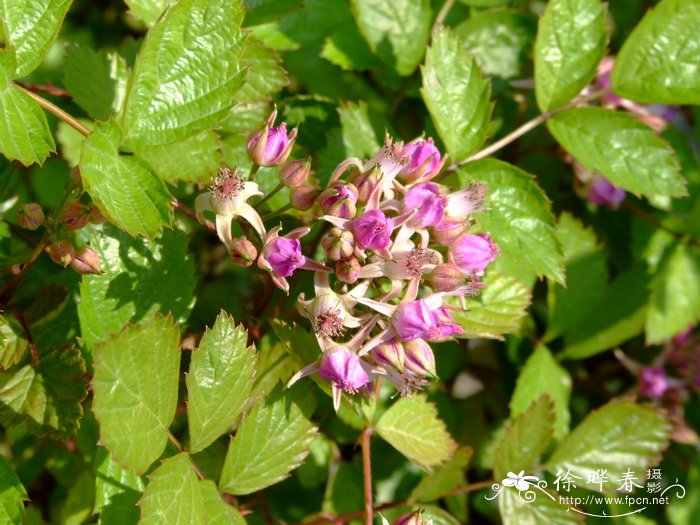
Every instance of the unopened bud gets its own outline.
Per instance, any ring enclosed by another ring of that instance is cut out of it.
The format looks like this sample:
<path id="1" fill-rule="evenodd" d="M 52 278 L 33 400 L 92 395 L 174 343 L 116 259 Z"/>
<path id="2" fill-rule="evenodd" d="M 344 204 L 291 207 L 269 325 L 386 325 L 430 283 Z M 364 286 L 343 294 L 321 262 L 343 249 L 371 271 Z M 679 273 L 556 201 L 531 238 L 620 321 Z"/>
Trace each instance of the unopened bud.
<path id="1" fill-rule="evenodd" d="M 302 185 L 293 189 L 290 194 L 290 203 L 293 208 L 297 210 L 304 211 L 308 210 L 313 207 L 320 192 L 319 189 L 309 185 Z"/>
<path id="2" fill-rule="evenodd" d="M 106 220 L 98 208 L 94 204 L 90 204 L 89 209 L 88 219 L 90 223 L 95 224 L 102 224 L 106 222 Z"/>
<path id="3" fill-rule="evenodd" d="M 279 173 L 279 179 L 284 185 L 291 188 L 295 188 L 300 186 L 308 180 L 311 169 L 311 158 L 304 160 L 297 160 L 289 162 L 283 166 Z"/>
<path id="4" fill-rule="evenodd" d="M 455 241 L 466 232 L 467 228 L 464 219 L 459 219 L 445 217 L 441 222 L 433 227 L 433 237 L 437 243 L 446 246 Z"/>
<path id="5" fill-rule="evenodd" d="M 451 291 L 465 284 L 466 276 L 454 263 L 444 263 L 436 266 L 430 275 L 430 281 L 436 292 L 446 292 Z"/>
<path id="6" fill-rule="evenodd" d="M 247 267 L 253 264 L 257 257 L 258 253 L 256 248 L 251 241 L 244 237 L 239 237 L 232 240 L 229 247 L 229 253 L 233 264 L 244 267 Z"/>
<path id="7" fill-rule="evenodd" d="M 356 257 L 352 257 L 336 262 L 336 277 L 343 282 L 350 284 L 355 283 L 359 277 L 361 269 L 361 266 Z"/>
<path id="8" fill-rule="evenodd" d="M 403 372 L 405 357 L 404 348 L 401 342 L 397 339 L 393 339 L 390 341 L 379 345 L 371 350 L 371 354 L 373 358 L 379 365 L 385 366 L 389 366 L 400 372 Z"/>
<path id="9" fill-rule="evenodd" d="M 356 213 L 356 204 L 358 197 L 358 192 L 356 188 L 353 184 L 344 182 L 337 182 L 330 187 L 323 191 L 319 197 L 320 204 L 325 214 L 344 219 L 352 219 Z"/>
<path id="10" fill-rule="evenodd" d="M 75 256 L 70 263 L 71 268 L 81 275 L 98 274 L 102 272 L 101 267 L 101 263 L 99 255 L 92 249 L 88 247 L 80 247 L 75 251 Z"/>
<path id="11" fill-rule="evenodd" d="M 263 128 L 253 133 L 250 137 L 247 144 L 247 151 L 249 156 L 254 163 L 263 166 L 278 166 L 284 163 L 288 157 L 297 135 L 296 128 L 287 134 L 286 125 L 283 121 L 278 127 L 272 127 L 276 118 L 276 109 L 271 115 Z"/>
<path id="12" fill-rule="evenodd" d="M 424 520 L 422 515 L 423 513 L 423 509 L 416 511 L 402 516 L 395 521 L 394 525 L 432 525 L 432 520 Z"/>
<path id="13" fill-rule="evenodd" d="M 47 250 L 51 259 L 54 263 L 62 265 L 64 268 L 68 266 L 75 257 L 75 251 L 72 244 L 66 240 L 57 240 L 50 244 Z"/>
<path id="14" fill-rule="evenodd" d="M 88 224 L 90 217 L 90 208 L 76 201 L 67 205 L 59 216 L 67 228 L 76 230 L 82 228 Z"/>
<path id="15" fill-rule="evenodd" d="M 18 216 L 18 222 L 21 227 L 32 231 L 36 230 L 45 222 L 45 215 L 40 205 L 36 203 L 28 203 L 20 206 Z"/>
<path id="16" fill-rule="evenodd" d="M 369 197 L 378 185 L 382 175 L 382 171 L 380 165 L 376 165 L 368 171 L 360 175 L 355 181 L 358 192 L 358 201 L 363 203 L 368 201 Z"/>
<path id="17" fill-rule="evenodd" d="M 350 257 L 353 253 L 354 249 L 354 238 L 353 233 L 334 226 L 321 240 L 321 244 L 330 259 L 336 261 Z"/>
<path id="18" fill-rule="evenodd" d="M 428 377 L 432 378 L 436 377 L 435 359 L 430 345 L 422 339 L 415 339 L 411 341 L 404 342 L 405 364 L 405 368 L 409 371 L 421 377 Z"/>

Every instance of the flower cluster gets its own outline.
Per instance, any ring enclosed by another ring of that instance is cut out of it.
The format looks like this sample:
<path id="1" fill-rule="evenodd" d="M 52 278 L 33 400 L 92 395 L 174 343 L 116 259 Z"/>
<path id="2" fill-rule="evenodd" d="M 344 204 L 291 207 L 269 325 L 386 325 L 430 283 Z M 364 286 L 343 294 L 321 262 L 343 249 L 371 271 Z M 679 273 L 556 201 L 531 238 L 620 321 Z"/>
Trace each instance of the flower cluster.
<path id="1" fill-rule="evenodd" d="M 438 182 L 445 160 L 431 139 L 419 138 L 405 145 L 388 137 L 380 151 L 368 161 L 350 157 L 338 165 L 321 191 L 309 182 L 310 161 L 292 161 L 280 167 L 280 184 L 291 188 L 290 207 L 308 211 L 309 217 L 327 224 L 320 245 L 324 256 L 317 261 L 302 252 L 302 240 L 311 229 L 303 226 L 284 233 L 279 225 L 267 231 L 257 210 L 261 201 L 252 207 L 247 200 L 261 193 L 256 183 L 243 180 L 238 170 L 221 170 L 210 191 L 197 198 L 197 216 L 208 210 L 215 212 L 217 232 L 235 261 L 250 264 L 257 255 L 257 266 L 268 272 L 276 285 L 289 294 L 289 278 L 302 269 L 314 272 L 314 295 L 298 295 L 298 312 L 310 322 L 321 350 L 320 358 L 296 374 L 289 384 L 314 372 L 331 382 L 336 410 L 343 392 L 352 394 L 368 390 L 373 377 L 386 377 L 405 395 L 435 376 L 435 361 L 430 343 L 447 340 L 464 333 L 452 314 L 464 308 L 464 297 L 477 294 L 486 268 L 499 251 L 488 234 L 470 231 L 470 214 L 481 209 L 486 189 L 478 184 L 455 191 Z M 274 129 L 274 113 L 263 129 L 253 134 L 247 146 L 255 174 L 258 165 L 284 164 L 297 132 L 287 133 L 284 123 Z M 259 255 L 248 239 L 233 239 L 230 222 L 240 216 L 254 228 L 261 240 Z"/>

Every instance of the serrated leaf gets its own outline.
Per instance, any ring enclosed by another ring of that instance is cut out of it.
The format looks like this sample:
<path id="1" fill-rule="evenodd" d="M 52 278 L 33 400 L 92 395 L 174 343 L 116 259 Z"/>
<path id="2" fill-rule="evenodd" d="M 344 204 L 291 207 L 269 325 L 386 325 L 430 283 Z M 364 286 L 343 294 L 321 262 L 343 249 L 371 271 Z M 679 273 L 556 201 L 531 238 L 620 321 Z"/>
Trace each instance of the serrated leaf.
<path id="1" fill-rule="evenodd" d="M 47 435 L 53 439 L 65 439 L 75 434 L 83 413 L 81 403 L 87 394 L 87 381 L 85 364 L 79 350 L 72 346 L 67 348 L 55 348 L 41 353 L 38 365 L 26 365 L 18 370 L 2 373 L 0 393 L 0 420 L 5 427 L 25 423 L 31 433 L 40 436 Z"/>
<path id="2" fill-rule="evenodd" d="M 223 311 L 218 317 L 213 327 L 205 333 L 198 348 L 193 352 L 186 381 L 188 394 L 188 421 L 190 436 L 190 452 L 196 452 L 205 448 L 230 428 L 242 412 L 254 383 L 257 357 L 255 347 L 247 345 L 247 332 L 242 326 L 236 326 L 232 317 Z"/>
<path id="3" fill-rule="evenodd" d="M 602 174 L 614 184 L 635 194 L 677 196 L 685 195 L 685 181 L 679 173 L 679 167 L 668 144 L 660 138 L 648 127 L 629 114 L 600 108 L 589 107 L 569 109 L 556 115 L 547 122 L 549 130 L 563 147 L 589 170 Z"/>
<path id="4" fill-rule="evenodd" d="M 39 65 L 48 51 L 57 35 L 72 0 L 46 0 L 42 2 L 16 2 L 12 1 L 0 3 L 0 18 L 3 22 L 4 29 L 5 45 L 13 49 L 16 61 L 16 67 L 11 78 L 20 78 L 26 76 Z"/>
<path id="5" fill-rule="evenodd" d="M 430 470 L 431 467 L 445 462 L 450 459 L 456 448 L 456 444 L 449 434 L 443 421 L 438 418 L 436 407 L 420 394 L 409 398 L 402 398 L 395 402 L 378 420 L 375 429 L 380 436 L 405 456 Z"/>
<path id="6" fill-rule="evenodd" d="M 214 177 L 224 161 L 221 153 L 219 137 L 212 131 L 207 131 L 163 146 L 159 146 L 142 149 L 135 152 L 136 156 L 145 160 L 153 170 L 162 180 L 173 183 L 179 181 L 209 183 Z"/>
<path id="7" fill-rule="evenodd" d="M 192 307 L 192 295 L 196 283 L 194 275 L 194 263 L 188 252 L 188 237 L 180 230 L 166 230 L 161 237 L 151 240 L 140 238 L 135 239 L 111 226 L 105 225 L 101 232 L 95 232 L 90 244 L 100 257 L 103 273 L 84 276 L 80 287 L 81 297 L 78 307 L 82 340 L 90 346 L 106 339 L 109 335 L 119 333 L 127 322 L 138 322 L 148 318 L 156 312 L 166 314 L 170 312 L 178 323 L 185 321 Z"/>
<path id="8" fill-rule="evenodd" d="M 545 276 L 562 284 L 565 279 L 563 255 L 557 237 L 550 203 L 547 197 L 535 181 L 533 176 L 507 163 L 492 159 L 484 159 L 479 161 L 469 163 L 457 172 L 463 185 L 472 182 L 484 184 L 487 188 L 487 210 L 475 215 L 482 229 L 490 234 L 501 250 L 530 268 L 540 276 Z"/>
<path id="9" fill-rule="evenodd" d="M 131 525 L 138 520 L 139 512 L 137 505 L 145 486 L 145 479 L 125 469 L 114 460 L 108 450 L 99 446 L 95 456 L 95 495 L 94 512 L 100 514 L 100 524 L 105 525 Z"/>
<path id="10" fill-rule="evenodd" d="M 409 502 L 429 502 L 434 501 L 444 496 L 453 489 L 465 483 L 465 473 L 473 455 L 473 450 L 469 447 L 462 447 L 457 450 L 452 458 L 445 464 L 435 469 L 433 473 L 426 475 L 413 490 L 409 498 Z"/>
<path id="11" fill-rule="evenodd" d="M 174 3 L 174 0 L 124 0 L 130 9 L 130 13 L 137 18 L 143 21 L 146 25 L 151 26 L 155 23 L 168 6 L 169 4 Z"/>
<path id="12" fill-rule="evenodd" d="M 347 157 L 371 158 L 381 147 L 369 116 L 367 103 L 361 102 L 357 103 L 348 103 L 338 108 L 342 129 L 343 142 Z"/>
<path id="13" fill-rule="evenodd" d="M 246 525 L 246 521 L 236 509 L 223 501 L 214 482 L 208 479 L 199 481 L 199 485 L 203 496 L 207 519 L 207 525 Z"/>
<path id="14" fill-rule="evenodd" d="M 671 429 L 669 423 L 660 411 L 650 406 L 637 404 L 628 400 L 615 400 L 590 413 L 569 435 L 562 440 L 547 462 L 547 469 L 553 473 L 570 471 L 581 480 L 575 480 L 577 486 L 585 486 L 592 490 L 600 490 L 600 484 L 587 482 L 590 476 L 600 469 L 607 470 L 608 484 L 603 484 L 603 491 L 613 490 L 612 483 L 616 482 L 629 468 L 641 477 L 648 467 L 657 463 L 663 450 L 667 447 Z"/>
<path id="15" fill-rule="evenodd" d="M 563 358 L 582 359 L 616 346 L 626 340 L 639 334 L 643 330 L 649 293 L 647 289 L 648 279 L 644 268 L 637 267 L 613 281 L 600 299 L 591 309 L 587 316 L 565 333 L 565 349 L 559 356 Z"/>
<path id="16" fill-rule="evenodd" d="M 128 326 L 122 332 L 94 350 L 93 410 L 100 425 L 100 440 L 120 464 L 137 474 L 143 474 L 162 453 L 168 440 L 168 429 L 174 417 L 177 403 L 180 355 L 179 330 L 172 318 L 156 315 L 149 321 L 141 324 Z"/>
<path id="17" fill-rule="evenodd" d="M 637 26 L 625 42 L 617 57 L 615 67 L 611 77 L 611 82 L 616 94 L 639 102 L 671 104 L 700 104 L 700 43 L 697 38 L 697 29 L 700 24 L 700 4 L 696 1 L 674 0 L 662 0 Z"/>
<path id="18" fill-rule="evenodd" d="M 152 237 L 160 233 L 165 225 L 170 225 L 172 218 L 169 194 L 164 185 L 146 162 L 136 157 L 120 155 L 118 147 L 121 132 L 112 122 L 105 124 L 98 124 L 83 144 L 80 165 L 80 171 L 85 188 L 104 216 L 121 229 L 133 236 L 140 235 Z"/>
<path id="19" fill-rule="evenodd" d="M 503 525 L 536 525 L 540 524 L 555 525 L 581 525 L 584 521 L 582 515 L 568 510 L 568 506 L 560 504 L 555 496 L 545 494 L 538 491 L 533 491 L 536 497 L 531 501 L 519 494 L 515 487 L 504 488 L 498 499 L 499 510 Z"/>
<path id="20" fill-rule="evenodd" d="M 187 453 L 181 453 L 173 457 L 164 460 L 158 468 L 151 474 L 142 499 L 139 504 L 141 508 L 139 525 L 207 525 L 207 511 L 200 483 Z"/>
<path id="21" fill-rule="evenodd" d="M 283 89 L 289 82 L 286 71 L 281 65 L 281 58 L 275 50 L 271 49 L 258 40 L 249 37 L 241 58 L 242 66 L 247 68 L 245 75 L 245 82 L 235 96 L 236 103 L 249 103 L 269 99 L 271 95 Z"/>
<path id="22" fill-rule="evenodd" d="M 380 65 L 381 61 L 373 54 L 366 41 L 360 33 L 356 26 L 348 26 L 337 30 L 331 35 L 325 39 L 320 56 L 324 58 L 344 70 L 364 71 L 374 67 Z"/>
<path id="23" fill-rule="evenodd" d="M 605 10 L 601 0 L 551 0 L 539 22 L 534 56 L 535 74 L 535 89 L 538 106 L 543 112 L 563 106 L 581 92 L 594 76 L 597 67 L 605 52 L 607 41 L 607 33 L 605 29 Z"/>
<path id="24" fill-rule="evenodd" d="M 700 320 L 700 250 L 683 242 L 677 242 L 670 248 L 668 256 L 664 258 L 651 282 L 651 291 L 645 326 L 647 344 L 657 344 L 669 339 Z"/>
<path id="25" fill-rule="evenodd" d="M 485 139 L 492 106 L 490 102 L 490 82 L 484 79 L 474 58 L 470 57 L 459 39 L 444 27 L 440 27 L 433 36 L 432 42 L 426 54 L 425 65 L 421 68 L 422 78 L 421 93 L 436 128 L 450 156 L 456 161 L 461 161 L 478 149 Z"/>
<path id="26" fill-rule="evenodd" d="M 570 419 L 569 402 L 572 385 L 571 377 L 565 369 L 559 365 L 550 352 L 545 346 L 539 345 L 531 354 L 519 376 L 510 403 L 511 417 L 514 417 L 526 411 L 531 404 L 546 394 L 553 402 L 553 412 L 555 416 L 554 427 L 554 437 L 558 439 L 564 436 L 568 432 Z"/>
<path id="27" fill-rule="evenodd" d="M 463 329 L 464 333 L 461 337 L 468 338 L 481 337 L 497 339 L 502 339 L 505 334 L 515 331 L 519 326 L 522 319 L 526 314 L 531 301 L 531 293 L 521 282 L 514 278 L 489 271 L 484 279 L 485 285 L 480 291 L 479 296 L 466 298 L 467 310 L 460 309 L 453 312 L 453 316 Z M 461 303 L 455 299 L 448 300 L 457 306 Z"/>
<path id="28" fill-rule="evenodd" d="M 357 25 L 372 50 L 376 54 L 385 62 L 393 67 L 400 76 L 409 76 L 422 60 L 428 40 L 432 15 L 429 0 L 352 0 L 352 6 Z"/>
<path id="29" fill-rule="evenodd" d="M 24 487 L 9 463 L 4 457 L 0 456 L 0 486 L 2 490 L 0 494 L 0 520 L 4 523 L 8 524 L 19 525 L 23 522 L 24 512 L 24 501 L 28 500 L 28 496 Z"/>
<path id="30" fill-rule="evenodd" d="M 219 484 L 220 490 L 231 494 L 240 495 L 249 494 L 278 482 L 289 476 L 289 472 L 300 465 L 309 452 L 310 444 L 317 432 L 316 428 L 307 418 L 289 391 L 278 388 L 256 405 L 243 419 L 234 438 L 230 442 Z"/>
<path id="31" fill-rule="evenodd" d="M 560 218 L 557 230 L 557 236 L 563 248 L 567 281 L 566 287 L 550 282 L 548 289 L 548 309 L 549 313 L 545 339 L 549 341 L 555 339 L 584 318 L 601 297 L 607 284 L 608 274 L 604 250 L 599 244 L 593 231 L 584 227 L 578 220 L 568 213 L 564 213 Z"/>
<path id="32" fill-rule="evenodd" d="M 509 425 L 500 441 L 495 454 L 495 460 L 493 465 L 494 477 L 498 480 L 505 478 L 508 472 L 518 472 L 535 467 L 551 441 L 553 436 L 555 420 L 554 403 L 548 395 L 543 395 L 527 406 Z"/>
<path id="33" fill-rule="evenodd" d="M 64 84 L 76 103 L 86 111 L 93 118 L 99 120 L 107 120 L 110 115 L 119 113 L 122 107 L 126 93 L 129 72 L 125 59 L 116 53 L 108 53 L 104 51 L 95 51 L 89 48 L 74 45 L 67 47 L 63 72 Z"/>
<path id="34" fill-rule="evenodd" d="M 44 113 L 40 106 L 26 93 L 20 88 L 11 84 L 7 84 L 0 90 L 0 152 L 11 160 L 17 160 L 26 166 L 35 163 L 43 163 L 47 156 L 55 150 L 55 144 Z"/>
<path id="35" fill-rule="evenodd" d="M 137 57 L 128 91 L 123 118 L 123 146 L 131 150 L 170 143 L 209 128 L 221 120 L 233 105 L 233 96 L 240 87 L 245 75 L 239 66 L 244 40 L 240 27 L 243 15 L 239 0 L 182 0 L 167 12 L 149 32 Z"/>
<path id="36" fill-rule="evenodd" d="M 4 317 L 0 317 L 0 368 L 6 370 L 21 361 L 28 351 L 29 343 L 20 325 L 14 319 L 10 320 Z"/>
<path id="37" fill-rule="evenodd" d="M 82 151 L 82 145 L 86 137 L 71 126 L 63 121 L 59 121 L 57 127 L 56 138 L 60 147 L 60 153 L 63 158 L 72 169 L 79 164 Z M 88 129 L 92 129 L 95 122 L 87 119 L 76 119 Z"/>

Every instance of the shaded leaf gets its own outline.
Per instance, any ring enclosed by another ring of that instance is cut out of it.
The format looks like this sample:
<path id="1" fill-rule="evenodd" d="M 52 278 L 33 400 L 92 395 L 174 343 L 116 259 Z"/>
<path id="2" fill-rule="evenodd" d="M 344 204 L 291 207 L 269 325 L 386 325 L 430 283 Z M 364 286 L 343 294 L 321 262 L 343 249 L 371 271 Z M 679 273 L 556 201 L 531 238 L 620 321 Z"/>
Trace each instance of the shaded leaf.
<path id="1" fill-rule="evenodd" d="M 371 158 L 381 147 L 369 116 L 367 104 L 363 102 L 358 103 L 350 103 L 341 106 L 338 110 L 342 127 L 343 143 L 345 147 L 345 152 L 348 157 Z"/>
<path id="2" fill-rule="evenodd" d="M 24 513 L 24 501 L 28 500 L 28 496 L 24 487 L 9 463 L 4 457 L 0 456 L 0 487 L 2 487 L 0 494 L 0 519 L 4 523 L 16 525 L 20 525 L 23 521 Z"/>
<path id="3" fill-rule="evenodd" d="M 244 24 L 246 26 L 253 26 L 277 20 L 283 16 L 300 9 L 303 5 L 303 0 L 245 0 L 244 4 L 246 9 Z"/>
<path id="4" fill-rule="evenodd" d="M 4 317 L 0 316 L 0 368 L 6 370 L 21 361 L 28 351 L 29 345 L 23 330 L 16 320 L 13 318 L 8 319 Z"/>
<path id="5" fill-rule="evenodd" d="M 283 89 L 289 82 L 286 71 L 281 65 L 281 59 L 277 52 L 271 49 L 258 40 L 249 37 L 241 58 L 242 66 L 247 68 L 245 75 L 245 83 L 235 95 L 235 101 L 239 103 L 249 103 L 269 99 L 271 95 Z"/>
<path id="6" fill-rule="evenodd" d="M 381 64 L 380 60 L 373 54 L 366 41 L 355 26 L 351 26 L 336 30 L 331 36 L 326 38 L 321 52 L 321 56 L 342 69 L 347 70 L 363 71 L 377 66 Z"/>
<path id="7" fill-rule="evenodd" d="M 145 479 L 125 469 L 114 460 L 108 450 L 99 446 L 95 456 L 95 495 L 94 512 L 100 513 L 100 524 L 105 525 L 130 525 L 138 521 L 139 511 L 137 505 L 145 486 Z"/>
<path id="8" fill-rule="evenodd" d="M 409 502 L 427 502 L 434 501 L 444 496 L 453 489 L 465 483 L 465 473 L 473 455 L 473 450 L 468 447 L 462 447 L 457 450 L 452 458 L 442 466 L 435 468 L 434 472 L 426 475 L 413 490 L 409 498 Z"/>
<path id="9" fill-rule="evenodd" d="M 539 491 L 535 493 L 536 499 L 529 501 L 520 496 L 516 488 L 510 487 L 504 489 L 498 499 L 499 509 L 503 525 L 533 525 L 543 523 L 550 525 L 578 525 L 584 522 L 582 515 L 568 510 L 567 506 L 560 504 L 554 496 L 545 494 Z"/>

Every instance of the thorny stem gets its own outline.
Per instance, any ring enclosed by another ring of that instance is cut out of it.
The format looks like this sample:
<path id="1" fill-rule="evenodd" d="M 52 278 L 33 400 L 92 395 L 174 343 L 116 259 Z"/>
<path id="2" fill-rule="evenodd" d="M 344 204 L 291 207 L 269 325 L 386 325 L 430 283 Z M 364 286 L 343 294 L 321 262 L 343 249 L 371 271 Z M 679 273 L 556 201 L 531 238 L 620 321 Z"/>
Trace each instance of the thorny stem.
<path id="1" fill-rule="evenodd" d="M 372 485 L 371 460 L 371 453 L 370 442 L 372 430 L 371 428 L 367 428 L 362 431 L 361 438 L 362 457 L 363 465 L 364 495 L 364 513 L 366 525 L 373 525 L 373 516 L 374 512 L 373 508 Z"/>
<path id="2" fill-rule="evenodd" d="M 8 283 L 0 294 L 0 304 L 6 304 L 14 291 L 24 278 L 31 267 L 45 248 L 48 243 L 49 236 L 47 232 L 39 242 L 30 256 L 24 264 L 22 268 Z"/>
<path id="3" fill-rule="evenodd" d="M 40 96 L 26 88 L 19 85 L 16 86 L 22 90 L 33 99 L 42 107 L 62 120 L 71 126 L 80 133 L 85 136 L 89 135 L 91 131 L 72 116 L 57 106 Z"/>

